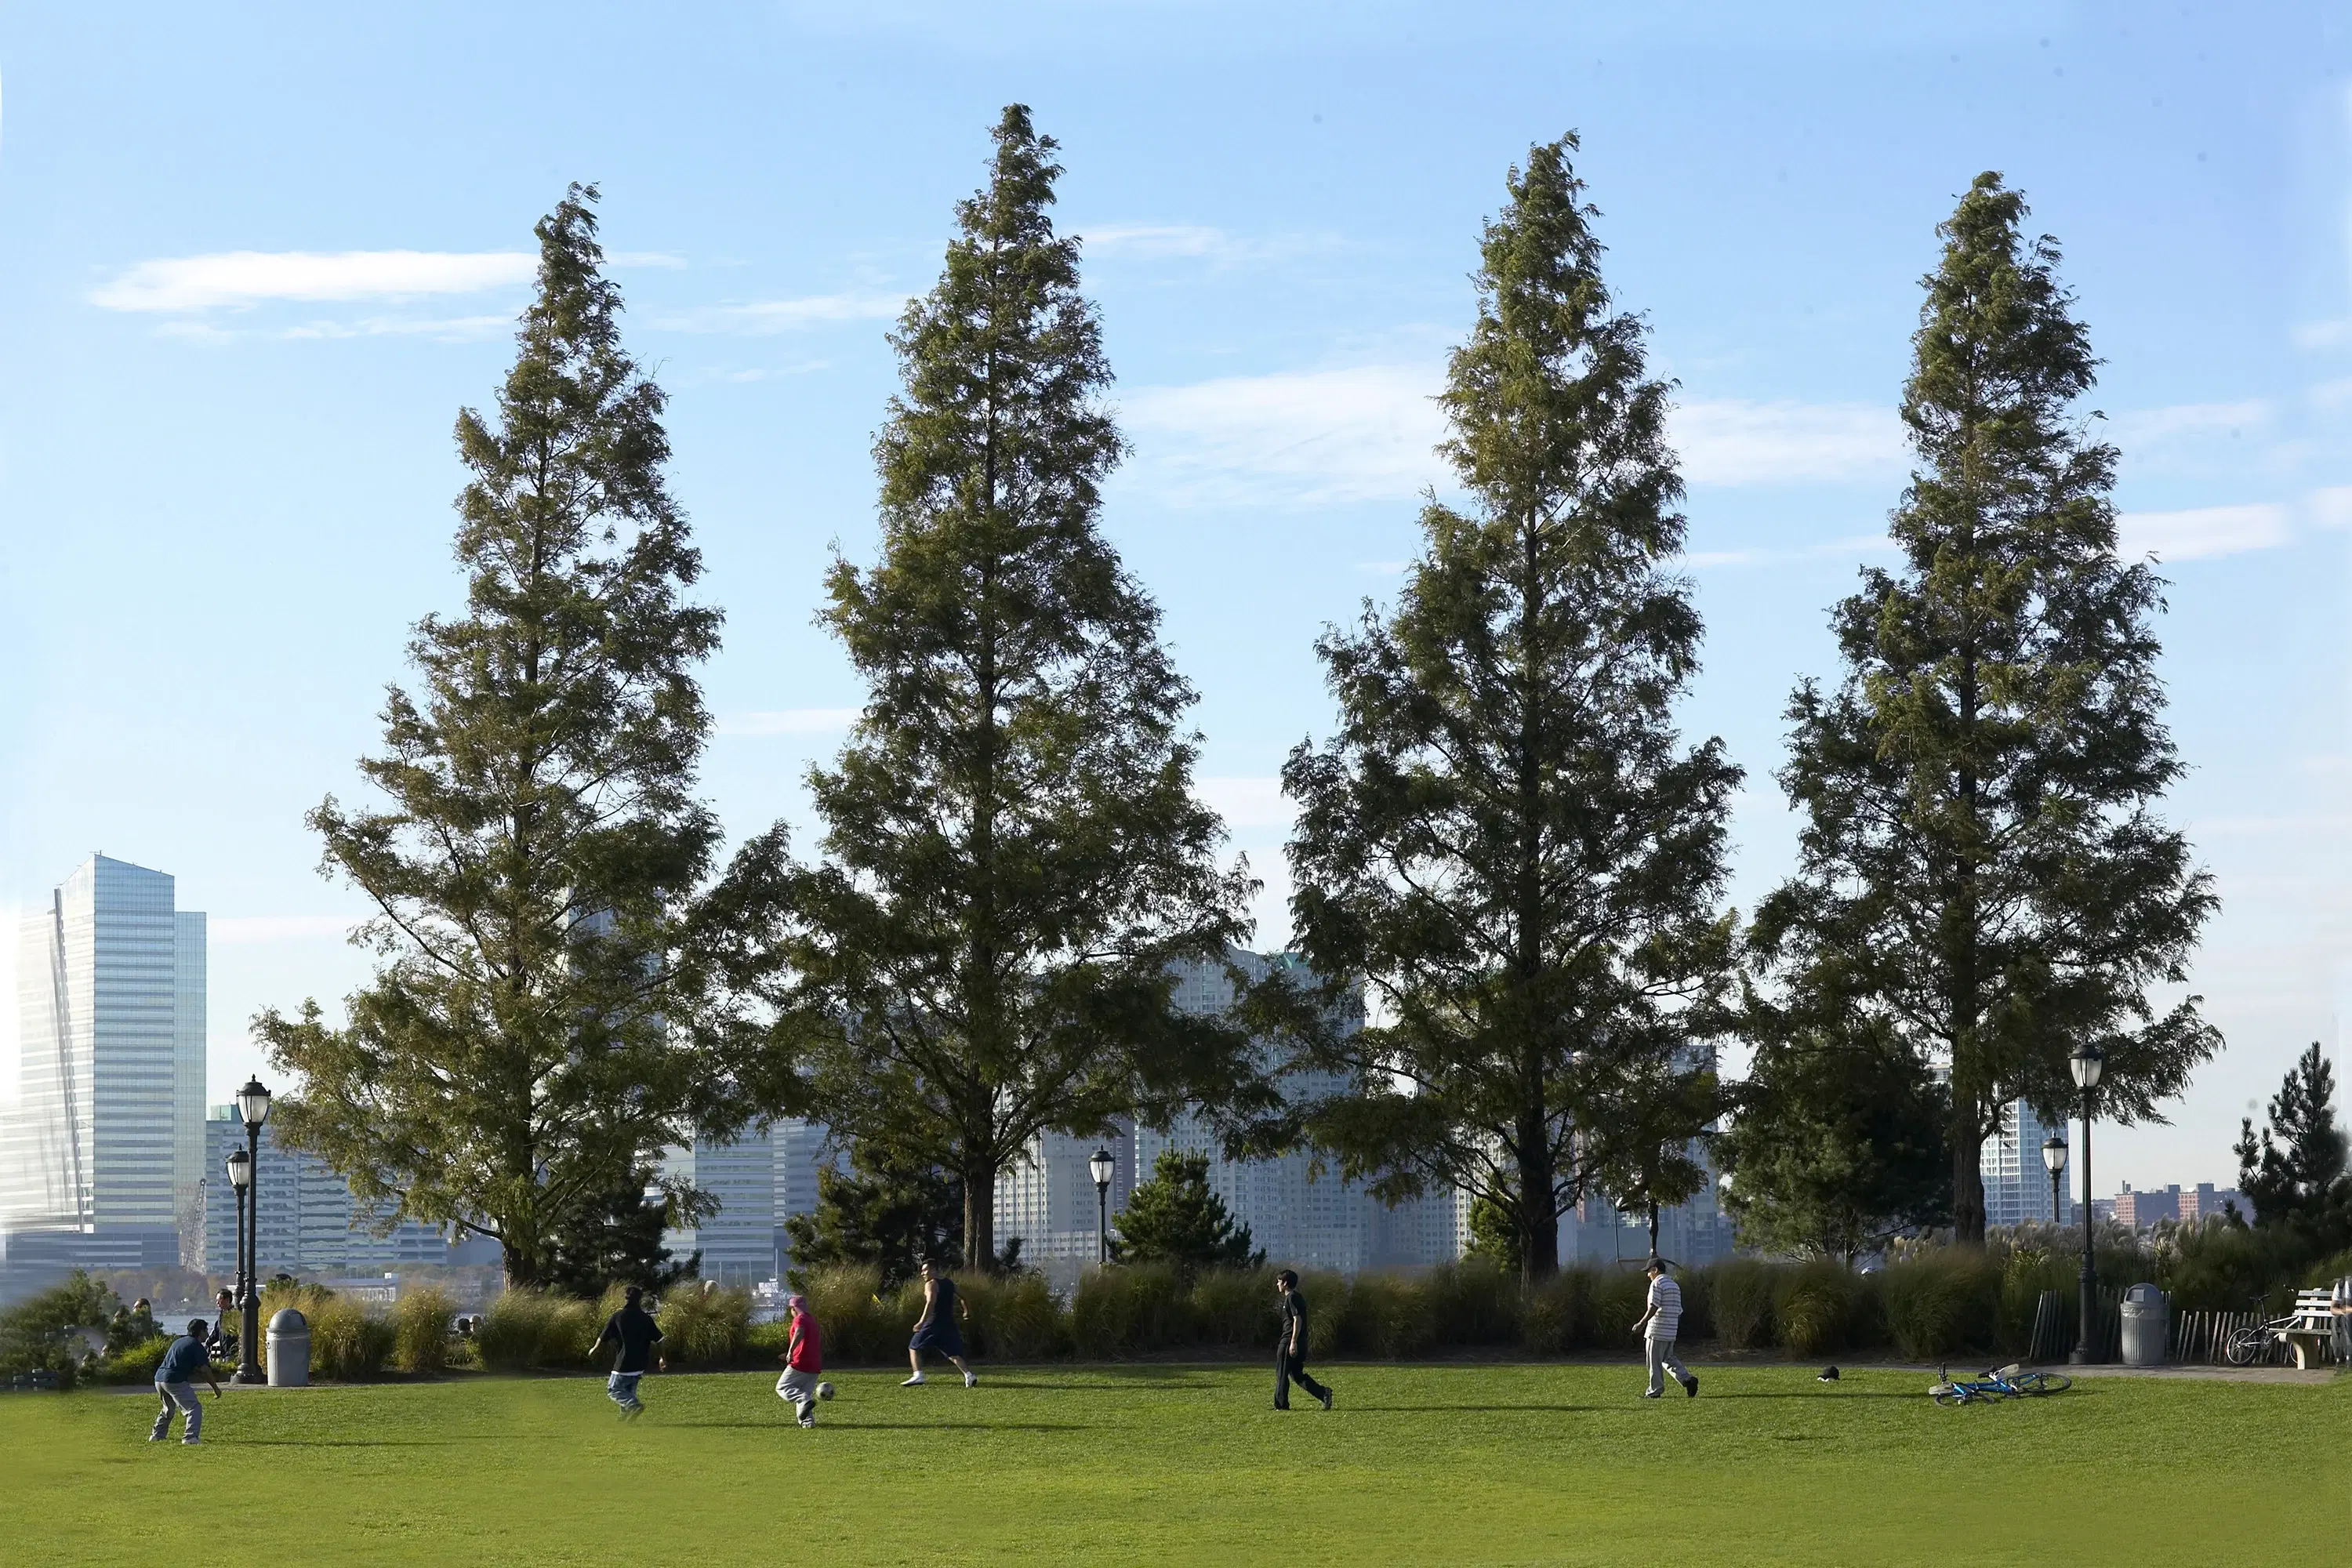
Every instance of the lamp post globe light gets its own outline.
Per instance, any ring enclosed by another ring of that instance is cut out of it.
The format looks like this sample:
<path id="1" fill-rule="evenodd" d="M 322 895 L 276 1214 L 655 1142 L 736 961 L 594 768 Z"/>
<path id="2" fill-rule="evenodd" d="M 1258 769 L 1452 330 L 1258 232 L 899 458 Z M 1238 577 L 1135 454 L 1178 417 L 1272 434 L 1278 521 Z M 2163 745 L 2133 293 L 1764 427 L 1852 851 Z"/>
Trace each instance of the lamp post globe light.
<path id="1" fill-rule="evenodd" d="M 1089 1172 L 1097 1188 L 1098 1205 L 1098 1264 L 1108 1261 L 1107 1238 L 1107 1191 L 1115 1172 L 1115 1159 L 1107 1148 L 1098 1147 L 1088 1161 Z"/>
<path id="2" fill-rule="evenodd" d="M 267 1381 L 259 1361 L 259 1298 L 257 1286 L 258 1173 L 258 1139 L 270 1108 L 271 1093 L 256 1077 L 236 1093 L 236 1100 L 248 1138 L 246 1174 L 240 1187 L 248 1214 L 240 1273 L 239 1304 L 242 1310 L 239 1365 L 232 1379 L 237 1384 L 260 1384 Z"/>
<path id="3" fill-rule="evenodd" d="M 2068 1161 L 2069 1145 L 2063 1133 L 2053 1130 L 2041 1149 L 2050 1176 L 2053 1196 L 2053 1227 L 2062 1226 L 2063 1222 L 2062 1187 L 2063 1174 Z"/>
<path id="4" fill-rule="evenodd" d="M 2096 1284 L 2094 1242 L 2095 1214 L 2092 1198 L 2091 1128 L 2095 1107 L 2095 1091 L 2104 1070 L 2104 1052 L 2095 1045 L 2084 1044 L 2070 1057 L 2070 1070 L 2082 1096 L 2081 1118 L 2084 1131 L 2084 1158 L 2082 1173 L 2084 1251 L 2080 1280 L 2079 1327 L 2078 1342 L 2069 1360 L 2076 1365 L 2095 1361 Z"/>

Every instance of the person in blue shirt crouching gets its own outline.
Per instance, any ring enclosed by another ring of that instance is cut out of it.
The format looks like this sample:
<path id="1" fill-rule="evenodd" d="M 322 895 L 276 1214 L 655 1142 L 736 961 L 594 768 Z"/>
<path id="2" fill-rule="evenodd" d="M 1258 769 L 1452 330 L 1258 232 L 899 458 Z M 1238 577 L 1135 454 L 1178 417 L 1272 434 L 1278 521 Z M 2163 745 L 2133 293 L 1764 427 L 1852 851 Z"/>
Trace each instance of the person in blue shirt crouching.
<path id="1" fill-rule="evenodd" d="M 217 1399 L 221 1392 L 206 1352 L 205 1338 L 206 1324 L 201 1320 L 191 1320 L 186 1331 L 171 1343 L 155 1373 L 155 1386 L 163 1405 L 153 1424 L 149 1441 L 162 1441 L 167 1436 L 174 1408 L 184 1413 L 184 1445 L 196 1445 L 199 1440 L 202 1419 L 201 1403 L 193 1381 L 200 1372 Z"/>

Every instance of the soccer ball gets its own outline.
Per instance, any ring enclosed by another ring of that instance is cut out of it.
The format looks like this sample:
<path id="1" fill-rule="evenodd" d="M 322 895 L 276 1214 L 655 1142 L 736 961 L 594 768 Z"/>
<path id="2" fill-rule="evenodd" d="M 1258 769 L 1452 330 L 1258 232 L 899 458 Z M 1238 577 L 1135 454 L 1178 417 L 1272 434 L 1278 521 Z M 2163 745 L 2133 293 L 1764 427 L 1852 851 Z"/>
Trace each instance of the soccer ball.
<path id="1" fill-rule="evenodd" d="M 828 1401 L 832 1400 L 835 1395 L 835 1387 L 830 1382 L 822 1382 L 816 1386 L 815 1393 L 819 1399 Z"/>

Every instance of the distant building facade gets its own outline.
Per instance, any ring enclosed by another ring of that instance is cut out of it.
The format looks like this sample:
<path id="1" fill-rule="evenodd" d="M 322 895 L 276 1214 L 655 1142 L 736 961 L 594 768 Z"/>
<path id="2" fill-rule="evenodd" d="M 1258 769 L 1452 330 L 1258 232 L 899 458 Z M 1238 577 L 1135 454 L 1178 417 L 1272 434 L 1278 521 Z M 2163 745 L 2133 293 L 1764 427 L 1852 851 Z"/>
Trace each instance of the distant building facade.
<path id="1" fill-rule="evenodd" d="M 205 1053 L 205 920 L 201 912 L 177 910 L 175 880 L 171 875 L 95 854 L 53 890 L 47 906 L 25 918 L 18 931 L 19 1078 L 16 1105 L 0 1126 L 0 1227 L 10 1233 L 12 1252 L 40 1252 L 71 1267 L 167 1268 L 194 1263 L 200 1248 Z"/>
<path id="2" fill-rule="evenodd" d="M 776 1215 L 777 1161 L 770 1126 L 762 1121 L 732 1141 L 699 1138 L 689 1147 L 672 1148 L 663 1158 L 664 1173 L 687 1181 L 718 1203 L 715 1211 L 699 1224 L 666 1232 L 663 1244 L 679 1259 L 698 1251 L 700 1278 L 743 1289 L 778 1276 Z"/>
<path id="3" fill-rule="evenodd" d="M 2175 1184 L 2161 1189 L 2136 1191 L 2126 1182 L 2112 1203 L 2110 1211 L 2115 1221 L 2136 1230 L 2147 1229 L 2165 1220 L 2194 1224 L 2207 1218 L 2222 1216 L 2232 1204 L 2241 1216 L 2251 1221 L 2253 1212 L 2242 1192 L 2207 1183 L 2187 1187 Z"/>
<path id="4" fill-rule="evenodd" d="M 2071 1139 L 2071 1128 L 2063 1124 L 2054 1127 L 2042 1121 L 2029 1103 L 2020 1099 L 2002 1108 L 2002 1130 L 1983 1141 L 1979 1160 L 1988 1226 L 2013 1226 L 2029 1221 L 2048 1222 L 2073 1218 L 2075 1205 L 2062 1194 L 2053 1208 L 2052 1181 L 2042 1149 L 2053 1130 L 2063 1139 Z"/>
<path id="5" fill-rule="evenodd" d="M 409 1265 L 436 1265 L 457 1260 L 445 1234 L 436 1226 L 404 1221 L 381 1237 L 344 1179 L 315 1156 L 279 1147 L 271 1122 L 264 1121 L 255 1184 L 259 1204 L 255 1235 L 257 1273 L 264 1279 L 282 1271 L 308 1280 L 329 1275 L 371 1275 Z M 201 1271 L 218 1277 L 233 1276 L 236 1268 L 237 1202 L 225 1171 L 228 1154 L 247 1146 L 246 1129 L 234 1103 L 214 1106 L 204 1123 L 205 1163 L 212 1173 L 203 1184 Z"/>

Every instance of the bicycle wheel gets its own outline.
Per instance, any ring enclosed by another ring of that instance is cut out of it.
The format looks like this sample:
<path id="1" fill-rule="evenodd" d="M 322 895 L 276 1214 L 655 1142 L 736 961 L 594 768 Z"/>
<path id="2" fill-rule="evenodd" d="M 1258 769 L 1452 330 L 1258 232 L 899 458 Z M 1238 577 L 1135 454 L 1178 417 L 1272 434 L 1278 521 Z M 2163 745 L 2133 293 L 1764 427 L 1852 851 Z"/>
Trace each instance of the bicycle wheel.
<path id="1" fill-rule="evenodd" d="M 2062 1374 L 2032 1372 L 2019 1374 L 2011 1381 L 2021 1394 L 2037 1396 L 2067 1391 L 2072 1385 L 2071 1377 Z"/>
<path id="2" fill-rule="evenodd" d="M 2224 1353 L 2229 1364 L 2242 1367 L 2252 1363 L 2259 1359 L 2264 1347 L 2265 1335 L 2262 1330 L 2253 1328 L 2242 1328 L 2232 1331 L 2226 1343 Z"/>
<path id="3" fill-rule="evenodd" d="M 1941 1406 L 1956 1406 L 1968 1403 L 1970 1395 L 1964 1390 L 1953 1384 L 1940 1384 L 1930 1389 L 1930 1395 L 1934 1402 Z"/>

